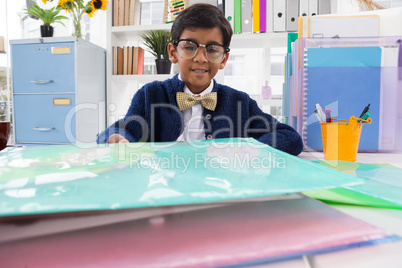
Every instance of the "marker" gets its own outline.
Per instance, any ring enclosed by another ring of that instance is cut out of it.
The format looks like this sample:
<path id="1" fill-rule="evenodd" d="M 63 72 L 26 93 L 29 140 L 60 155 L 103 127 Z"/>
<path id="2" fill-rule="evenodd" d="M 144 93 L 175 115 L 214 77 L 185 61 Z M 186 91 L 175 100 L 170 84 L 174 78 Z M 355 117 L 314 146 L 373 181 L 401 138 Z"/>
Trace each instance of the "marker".
<path id="1" fill-rule="evenodd" d="M 316 117 L 317 117 L 319 122 L 322 122 L 317 110 L 315 110 L 314 113 Z"/>
<path id="2" fill-rule="evenodd" d="M 320 105 L 317 102 L 316 107 L 316 109 L 321 119 L 320 122 L 326 122 L 326 117 L 324 112 Z"/>
<path id="3" fill-rule="evenodd" d="M 332 121 L 331 111 L 330 108 L 326 108 L 326 121 L 327 123 L 331 123 Z"/>
<path id="4" fill-rule="evenodd" d="M 359 118 L 363 118 L 361 117 L 364 116 L 365 113 L 368 112 L 370 105 L 369 103 L 364 109 L 359 117 Z"/>

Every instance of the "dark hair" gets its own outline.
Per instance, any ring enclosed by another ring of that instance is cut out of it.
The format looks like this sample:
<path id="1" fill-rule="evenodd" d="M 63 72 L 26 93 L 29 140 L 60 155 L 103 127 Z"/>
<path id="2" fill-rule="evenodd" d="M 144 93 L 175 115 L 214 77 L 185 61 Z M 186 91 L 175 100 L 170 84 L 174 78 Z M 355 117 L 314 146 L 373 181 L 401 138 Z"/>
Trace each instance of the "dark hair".
<path id="1" fill-rule="evenodd" d="M 182 11 L 175 19 L 172 26 L 171 32 L 172 36 L 172 40 L 179 40 L 182 33 L 184 29 L 205 28 L 209 29 L 217 27 L 221 30 L 223 37 L 223 45 L 229 47 L 233 33 L 231 26 L 224 14 L 218 7 L 208 4 L 203 3 L 199 3 L 190 6 Z"/>

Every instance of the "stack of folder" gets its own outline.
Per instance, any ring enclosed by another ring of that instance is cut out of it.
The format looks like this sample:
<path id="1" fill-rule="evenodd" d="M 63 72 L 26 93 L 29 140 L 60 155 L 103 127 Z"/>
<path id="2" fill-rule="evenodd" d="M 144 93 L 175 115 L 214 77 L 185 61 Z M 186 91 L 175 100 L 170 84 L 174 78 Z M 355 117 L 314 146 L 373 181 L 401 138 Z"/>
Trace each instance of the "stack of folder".
<path id="1" fill-rule="evenodd" d="M 9 148 L 1 152 L 2 159 L 0 189 L 0 256 L 3 266 L 10 267 L 25 265 L 44 267 L 114 266 L 195 267 L 234 265 L 243 266 L 299 258 L 304 255 L 316 254 L 398 240 L 397 236 L 343 214 L 299 193 L 303 191 L 328 189 L 362 184 L 362 179 L 292 156 L 251 139 L 220 139 L 187 143 L 140 143 L 101 145 L 97 147 L 56 146 L 25 148 Z"/>
<path id="2" fill-rule="evenodd" d="M 319 122 L 314 115 L 315 104 L 320 103 L 327 108 L 331 109 L 333 117 L 340 119 L 347 119 L 353 116 L 358 116 L 363 108 L 370 102 L 372 123 L 362 131 L 360 140 L 359 151 L 402 151 L 402 114 L 397 107 L 402 100 L 401 64 L 400 60 L 402 52 L 401 48 L 402 36 L 395 37 L 328 38 L 304 38 L 296 40 L 293 45 L 291 66 L 292 70 L 287 82 L 288 88 L 284 88 L 287 95 L 285 117 L 290 124 L 302 135 L 306 148 L 321 151 L 322 147 L 321 135 Z"/>

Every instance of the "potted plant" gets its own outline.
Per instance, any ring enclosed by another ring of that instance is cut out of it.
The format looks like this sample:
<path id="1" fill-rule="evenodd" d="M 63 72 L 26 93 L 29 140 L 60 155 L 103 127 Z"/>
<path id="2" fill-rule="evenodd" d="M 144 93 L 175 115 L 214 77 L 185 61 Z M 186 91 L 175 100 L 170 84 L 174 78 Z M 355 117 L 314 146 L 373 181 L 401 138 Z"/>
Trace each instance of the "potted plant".
<path id="1" fill-rule="evenodd" d="M 157 74 L 170 74 L 171 64 L 168 53 L 167 47 L 171 40 L 171 33 L 167 31 L 161 30 L 150 30 L 149 32 L 139 35 L 142 37 L 144 45 L 148 48 L 149 52 L 156 58 L 155 61 L 156 64 Z"/>
<path id="2" fill-rule="evenodd" d="M 40 26 L 41 30 L 41 37 L 52 37 L 53 35 L 54 30 L 52 26 L 50 24 L 57 22 L 65 26 L 61 21 L 63 19 L 69 19 L 65 16 L 59 15 L 59 14 L 62 9 L 61 7 L 53 7 L 49 9 L 43 9 L 40 7 L 35 3 L 31 1 L 31 5 L 27 6 L 25 14 L 31 15 L 34 16 L 43 21 L 43 25 Z"/>

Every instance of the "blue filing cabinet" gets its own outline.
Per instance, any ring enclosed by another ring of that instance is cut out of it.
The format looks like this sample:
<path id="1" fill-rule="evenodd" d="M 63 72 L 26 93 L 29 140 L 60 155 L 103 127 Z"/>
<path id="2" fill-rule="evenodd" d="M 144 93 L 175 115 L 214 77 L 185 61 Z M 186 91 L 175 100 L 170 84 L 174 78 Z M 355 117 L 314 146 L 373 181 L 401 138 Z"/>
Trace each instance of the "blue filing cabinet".
<path id="1" fill-rule="evenodd" d="M 80 38 L 70 37 L 56 37 L 54 38 L 10 40 L 11 49 L 14 127 L 15 143 L 22 143 L 62 144 L 69 143 L 94 143 L 96 139 L 96 134 L 106 129 L 105 110 L 106 82 L 106 59 L 105 50 Z"/>

